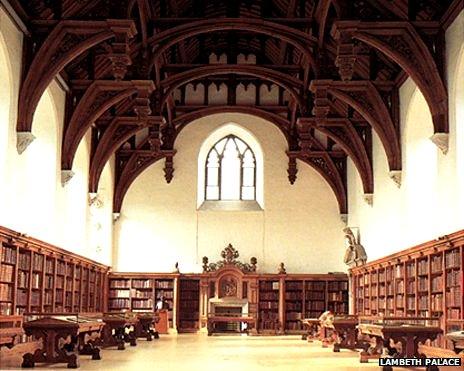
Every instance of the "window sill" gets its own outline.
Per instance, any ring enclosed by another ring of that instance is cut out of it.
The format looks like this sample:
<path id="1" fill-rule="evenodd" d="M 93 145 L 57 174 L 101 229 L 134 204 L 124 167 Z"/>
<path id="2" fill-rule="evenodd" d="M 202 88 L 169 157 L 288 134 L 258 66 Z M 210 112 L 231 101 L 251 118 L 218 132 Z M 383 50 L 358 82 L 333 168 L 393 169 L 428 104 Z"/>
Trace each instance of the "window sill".
<path id="1" fill-rule="evenodd" d="M 198 209 L 198 211 L 261 211 L 263 210 L 257 201 L 253 200 L 247 201 L 213 201 L 204 201 Z"/>

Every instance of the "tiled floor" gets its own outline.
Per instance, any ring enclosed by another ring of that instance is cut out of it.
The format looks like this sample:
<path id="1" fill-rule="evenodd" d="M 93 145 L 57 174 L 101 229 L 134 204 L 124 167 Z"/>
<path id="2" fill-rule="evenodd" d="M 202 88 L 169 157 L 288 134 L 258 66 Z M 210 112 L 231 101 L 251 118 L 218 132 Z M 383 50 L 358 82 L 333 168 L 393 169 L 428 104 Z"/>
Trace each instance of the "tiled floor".
<path id="1" fill-rule="evenodd" d="M 126 350 L 122 351 L 110 349 L 102 351 L 102 361 L 92 361 L 86 356 L 81 356 L 81 370 L 128 371 L 156 370 L 165 371 L 200 371 L 279 370 L 312 370 L 316 371 L 325 370 L 343 370 L 380 369 L 375 360 L 368 364 L 360 364 L 356 353 L 344 349 L 339 353 L 333 353 L 331 348 L 322 348 L 319 342 L 309 343 L 303 341 L 297 336 L 269 337 L 221 336 L 207 337 L 206 334 L 162 335 L 160 339 L 150 342 L 139 340 L 136 347 L 127 346 Z M 2 362 L 1 369 L 16 369 L 20 364 L 21 360 L 18 356 L 14 361 Z M 49 367 L 37 364 L 36 369 L 67 369 L 62 365 Z"/>

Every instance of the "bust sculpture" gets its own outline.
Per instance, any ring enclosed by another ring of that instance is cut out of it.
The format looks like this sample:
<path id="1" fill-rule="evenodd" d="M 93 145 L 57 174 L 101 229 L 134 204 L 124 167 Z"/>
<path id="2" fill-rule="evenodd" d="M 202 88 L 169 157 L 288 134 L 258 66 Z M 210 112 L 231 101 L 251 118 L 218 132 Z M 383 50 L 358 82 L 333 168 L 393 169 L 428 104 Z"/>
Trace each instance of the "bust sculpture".
<path id="1" fill-rule="evenodd" d="M 355 237 L 351 228 L 347 227 L 342 230 L 345 234 L 346 248 L 344 259 L 344 263 L 350 267 L 354 267 L 359 266 L 365 264 L 367 260 L 367 256 L 364 247 L 359 243 L 359 239 Z"/>

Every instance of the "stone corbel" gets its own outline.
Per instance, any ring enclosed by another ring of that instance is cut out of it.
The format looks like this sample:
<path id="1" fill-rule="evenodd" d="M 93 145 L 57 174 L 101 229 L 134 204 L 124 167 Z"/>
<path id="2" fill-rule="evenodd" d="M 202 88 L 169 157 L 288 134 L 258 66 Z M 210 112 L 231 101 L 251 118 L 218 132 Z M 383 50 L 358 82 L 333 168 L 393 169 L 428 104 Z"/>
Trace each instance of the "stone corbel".
<path id="1" fill-rule="evenodd" d="M 449 134 L 447 133 L 434 133 L 430 138 L 430 139 L 442 152 L 445 156 L 447 154 L 449 147 Z"/>
<path id="2" fill-rule="evenodd" d="M 71 180 L 75 173 L 71 170 L 61 170 L 61 181 L 62 187 L 65 187 L 69 182 Z"/>
<path id="3" fill-rule="evenodd" d="M 115 223 L 120 219 L 121 213 L 117 212 L 115 212 L 111 215 L 113 216 L 113 223 Z"/>
<path id="4" fill-rule="evenodd" d="M 22 154 L 28 147 L 36 138 L 31 132 L 17 132 L 17 150 L 18 154 Z"/>
<path id="5" fill-rule="evenodd" d="M 373 194 L 364 194 L 363 197 L 364 201 L 370 206 L 373 206 Z"/>
<path id="6" fill-rule="evenodd" d="M 397 186 L 399 188 L 401 187 L 402 181 L 402 171 L 400 170 L 393 170 L 389 172 L 389 176 L 394 182 Z"/>
<path id="7" fill-rule="evenodd" d="M 88 202 L 89 206 L 94 207 L 98 209 L 100 209 L 104 204 L 100 197 L 99 197 L 98 193 L 89 193 L 89 197 Z"/>
<path id="8" fill-rule="evenodd" d="M 342 224 L 343 222 L 346 226 L 348 222 L 348 214 L 340 214 L 340 219 L 342 222 Z"/>

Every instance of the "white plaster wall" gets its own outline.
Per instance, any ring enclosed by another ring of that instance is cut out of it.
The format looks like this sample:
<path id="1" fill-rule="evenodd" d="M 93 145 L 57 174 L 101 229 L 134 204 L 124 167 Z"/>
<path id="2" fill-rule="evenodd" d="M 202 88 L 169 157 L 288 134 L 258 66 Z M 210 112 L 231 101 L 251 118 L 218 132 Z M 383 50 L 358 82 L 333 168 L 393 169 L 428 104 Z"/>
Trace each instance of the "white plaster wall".
<path id="1" fill-rule="evenodd" d="M 104 215 L 106 222 L 98 244 L 91 243 L 92 226 L 88 200 L 88 178 L 90 137 L 89 132 L 80 144 L 76 154 L 73 169 L 75 176 L 64 189 L 61 184 L 61 166 L 60 162 L 65 100 L 65 93 L 56 82 L 52 82 L 42 96 L 34 116 L 32 132 L 36 138 L 21 156 L 16 151 L 16 135 L 17 105 L 19 92 L 22 49 L 22 34 L 0 6 L 0 74 L 1 79 L 0 110 L 0 225 L 13 229 L 80 254 L 85 255 L 106 263 L 111 263 L 112 227 L 111 219 L 112 211 L 112 171 L 105 169 L 102 179 L 104 186 L 101 196 L 107 199 Z"/>
<path id="2" fill-rule="evenodd" d="M 321 176 L 306 164 L 298 163 L 298 179 L 292 187 L 287 178 L 288 159 L 285 153 L 287 148 L 285 138 L 275 126 L 257 117 L 241 114 L 216 114 L 197 120 L 188 125 L 181 133 L 176 142 L 177 153 L 174 160 L 175 172 L 171 184 L 166 184 L 162 173 L 163 162 L 156 163 L 143 172 L 130 187 L 124 201 L 119 221 L 115 225 L 115 254 L 117 258 L 116 270 L 127 271 L 171 271 L 178 260 L 182 272 L 201 271 L 201 258 L 207 255 L 213 262 L 220 258 L 219 253 L 229 242 L 239 250 L 242 260 L 246 261 L 256 255 L 261 272 L 276 272 L 279 262 L 285 262 L 288 272 L 315 272 L 341 271 L 345 269 L 342 260 L 344 249 L 343 233 L 336 198 Z M 232 122 L 238 124 L 250 132 L 259 142 L 263 150 L 264 166 L 264 211 L 197 211 L 198 157 L 201 145 L 215 129 Z"/>
<path id="3" fill-rule="evenodd" d="M 463 128 L 464 124 L 464 56 L 464 13 L 461 13 L 446 33 L 447 49 L 447 76 L 449 96 L 450 121 L 449 150 L 445 156 L 429 139 L 433 132 L 433 126 L 429 109 L 423 96 L 412 80 L 408 79 L 400 89 L 400 111 L 403 164 L 402 185 L 399 190 L 388 176 L 388 167 L 385 153 L 377 135 L 373 135 L 374 181 L 374 206 L 369 206 L 362 200 L 362 184 L 353 163 L 349 160 L 348 169 L 348 184 L 349 226 L 360 228 L 362 242 L 371 260 L 387 255 L 451 232 L 464 228 L 464 163 L 462 154 L 464 150 Z"/>

